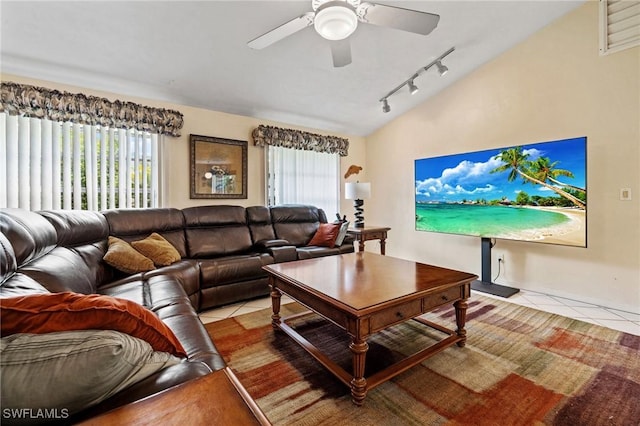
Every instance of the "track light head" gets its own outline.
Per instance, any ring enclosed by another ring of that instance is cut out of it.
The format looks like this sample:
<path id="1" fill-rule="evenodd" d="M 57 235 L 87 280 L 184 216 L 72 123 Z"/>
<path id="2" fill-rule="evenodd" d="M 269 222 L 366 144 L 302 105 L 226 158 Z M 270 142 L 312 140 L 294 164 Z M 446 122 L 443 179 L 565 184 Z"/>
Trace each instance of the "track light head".
<path id="1" fill-rule="evenodd" d="M 390 106 L 386 98 L 382 100 L 383 104 L 382 110 L 385 114 L 386 113 L 390 112 Z"/>
<path id="2" fill-rule="evenodd" d="M 415 83 L 415 79 L 419 77 L 424 72 L 426 72 L 434 66 L 436 66 L 439 73 L 442 76 L 448 72 L 448 67 L 444 66 L 441 61 L 455 50 L 454 46 L 425 66 L 419 69 L 406 80 L 401 83 L 385 95 L 378 100 L 383 103 L 382 108 L 384 113 L 390 112 L 390 107 L 387 99 L 401 90 L 406 86 L 412 96 L 419 90 Z M 333 0 L 332 3 L 340 1 L 346 1 L 350 2 L 355 1 L 359 2 L 362 0 Z M 313 0 L 316 1 L 330 1 L 328 0 Z"/>
<path id="3" fill-rule="evenodd" d="M 407 83 L 410 94 L 412 95 L 418 92 L 419 89 L 418 88 L 414 83 L 414 79 L 412 77 Z"/>
<path id="4" fill-rule="evenodd" d="M 444 66 L 440 60 L 439 59 L 436 63 L 437 68 L 440 75 L 443 76 L 448 72 L 448 67 Z"/>

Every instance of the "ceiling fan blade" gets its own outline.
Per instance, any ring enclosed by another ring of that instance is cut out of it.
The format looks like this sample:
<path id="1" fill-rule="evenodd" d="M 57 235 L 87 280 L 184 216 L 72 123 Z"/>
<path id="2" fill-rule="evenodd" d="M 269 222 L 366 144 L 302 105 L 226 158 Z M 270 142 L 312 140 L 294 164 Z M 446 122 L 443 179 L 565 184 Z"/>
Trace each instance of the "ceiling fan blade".
<path id="1" fill-rule="evenodd" d="M 435 14 L 373 3 L 364 2 L 359 5 L 357 10 L 358 16 L 361 21 L 375 25 L 389 27 L 419 34 L 426 35 L 433 31 L 437 26 L 441 16 Z"/>
<path id="2" fill-rule="evenodd" d="M 352 62 L 351 55 L 351 49 L 349 40 L 348 38 L 342 40 L 330 42 L 331 49 L 334 67 L 343 67 L 350 64 Z"/>
<path id="3" fill-rule="evenodd" d="M 293 19 L 278 27 L 248 42 L 248 46 L 254 49 L 262 49 L 272 44 L 309 26 L 313 25 L 314 17 L 314 12 L 307 12 L 305 14 Z"/>

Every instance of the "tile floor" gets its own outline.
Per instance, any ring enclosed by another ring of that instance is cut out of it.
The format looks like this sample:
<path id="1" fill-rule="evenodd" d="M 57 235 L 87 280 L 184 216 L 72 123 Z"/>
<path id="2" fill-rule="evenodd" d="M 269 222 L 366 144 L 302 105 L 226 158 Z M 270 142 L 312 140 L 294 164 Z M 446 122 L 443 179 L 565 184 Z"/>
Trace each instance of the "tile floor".
<path id="1" fill-rule="evenodd" d="M 622 311 L 563 298 L 530 291 L 521 290 L 519 293 L 507 299 L 478 292 L 483 296 L 494 297 L 504 301 L 530 307 L 596 324 L 632 334 L 640 336 L 640 312 L 633 313 Z M 203 323 L 207 323 L 271 307 L 271 301 L 269 297 L 233 304 L 203 312 L 199 315 Z M 292 302 L 288 297 L 283 296 L 281 304 Z"/>

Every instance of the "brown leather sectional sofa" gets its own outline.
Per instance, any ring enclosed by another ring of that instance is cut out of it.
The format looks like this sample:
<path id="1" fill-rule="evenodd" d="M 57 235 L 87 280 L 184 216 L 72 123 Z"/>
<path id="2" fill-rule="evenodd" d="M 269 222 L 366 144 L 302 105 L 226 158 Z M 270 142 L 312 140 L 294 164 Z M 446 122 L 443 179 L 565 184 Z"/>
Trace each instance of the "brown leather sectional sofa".
<path id="1" fill-rule="evenodd" d="M 316 207 L 295 205 L 270 207 L 207 206 L 178 209 L 113 210 L 101 213 L 85 211 L 53 211 L 33 212 L 17 209 L 0 209 L 0 305 L 2 298 L 38 293 L 70 291 L 85 294 L 101 294 L 132 300 L 154 312 L 174 333 L 187 352 L 188 360 L 167 368 L 128 388 L 81 414 L 77 418 L 90 416 L 144 397 L 224 367 L 224 362 L 197 315 L 199 311 L 268 294 L 268 278 L 261 266 L 274 263 L 353 252 L 353 240 L 348 237 L 341 246 L 332 248 L 307 245 L 322 222 L 328 222 L 325 213 Z M 103 261 L 108 245 L 108 236 L 115 236 L 129 242 L 145 238 L 153 232 L 160 234 L 178 250 L 182 259 L 176 263 L 150 271 L 131 275 L 120 272 Z"/>

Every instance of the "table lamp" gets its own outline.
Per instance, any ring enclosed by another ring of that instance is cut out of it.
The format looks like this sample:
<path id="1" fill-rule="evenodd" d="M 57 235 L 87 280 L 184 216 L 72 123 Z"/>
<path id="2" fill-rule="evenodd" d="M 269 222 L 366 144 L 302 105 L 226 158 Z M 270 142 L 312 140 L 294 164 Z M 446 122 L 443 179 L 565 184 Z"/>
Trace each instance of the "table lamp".
<path id="1" fill-rule="evenodd" d="M 363 199 L 369 198 L 371 194 L 370 183 L 363 183 L 358 182 L 354 183 L 345 183 L 345 199 L 354 200 L 355 216 L 354 228 L 364 228 L 363 206 L 364 202 Z"/>

